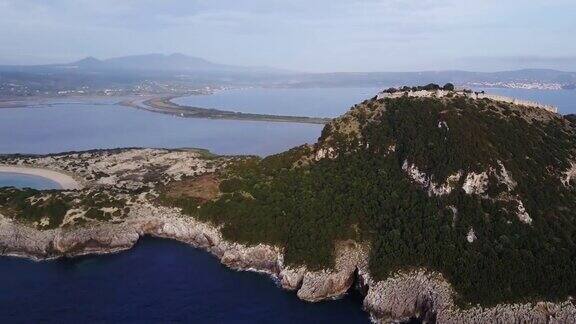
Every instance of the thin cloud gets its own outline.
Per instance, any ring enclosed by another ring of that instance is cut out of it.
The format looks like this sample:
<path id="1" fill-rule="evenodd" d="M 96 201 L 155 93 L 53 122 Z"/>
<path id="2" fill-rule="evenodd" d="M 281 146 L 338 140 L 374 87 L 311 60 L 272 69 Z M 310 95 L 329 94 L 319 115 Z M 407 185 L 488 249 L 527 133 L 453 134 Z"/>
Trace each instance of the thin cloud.
<path id="1" fill-rule="evenodd" d="M 8 31 L 0 34 L 0 51 L 5 62 L 37 63 L 38 52 L 46 57 L 73 60 L 86 56 L 108 57 L 151 52 L 180 52 L 230 64 L 275 66 L 297 70 L 324 71 L 367 71 L 407 69 L 419 67 L 452 68 L 463 66 L 482 68 L 489 57 L 502 58 L 492 62 L 501 66 L 511 65 L 576 66 L 570 55 L 576 55 L 576 44 L 571 31 L 576 29 L 576 2 L 565 0 L 504 1 L 486 0 L 474 3 L 452 0 L 253 0 L 218 1 L 210 0 L 50 0 L 0 0 L 0 29 Z"/>

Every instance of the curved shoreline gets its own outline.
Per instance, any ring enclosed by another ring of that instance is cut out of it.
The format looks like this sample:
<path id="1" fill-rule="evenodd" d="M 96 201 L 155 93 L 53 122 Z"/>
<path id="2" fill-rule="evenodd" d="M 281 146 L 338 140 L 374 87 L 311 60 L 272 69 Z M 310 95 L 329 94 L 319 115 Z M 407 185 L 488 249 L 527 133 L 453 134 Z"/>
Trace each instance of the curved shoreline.
<path id="1" fill-rule="evenodd" d="M 65 173 L 48 169 L 42 168 L 25 167 L 21 166 L 0 165 L 0 172 L 13 173 L 36 176 L 44 178 L 55 182 L 64 190 L 75 190 L 80 189 L 83 187 L 80 182 L 75 179 L 71 176 Z"/>

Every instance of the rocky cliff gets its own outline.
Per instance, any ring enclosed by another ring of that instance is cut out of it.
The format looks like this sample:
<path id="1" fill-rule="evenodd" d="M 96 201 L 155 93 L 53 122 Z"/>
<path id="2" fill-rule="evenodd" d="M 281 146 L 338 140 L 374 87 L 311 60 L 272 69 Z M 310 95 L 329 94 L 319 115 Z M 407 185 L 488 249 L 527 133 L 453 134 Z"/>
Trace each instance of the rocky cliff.
<path id="1" fill-rule="evenodd" d="M 132 210 L 123 224 L 100 224 L 93 226 L 39 231 L 0 216 L 0 254 L 40 260 L 84 255 L 113 253 L 131 248 L 144 235 L 173 239 L 210 252 L 223 264 L 235 270 L 263 272 L 279 281 L 282 288 L 296 291 L 298 297 L 306 301 L 315 302 L 341 297 L 351 289 L 362 289 L 366 295 L 363 305 L 375 322 L 395 322 L 418 318 L 426 322 L 453 323 L 576 323 L 576 308 L 572 300 L 557 304 L 547 303 L 501 305 L 490 308 L 473 307 L 462 311 L 454 303 L 454 293 L 449 283 L 439 274 L 422 269 L 399 273 L 384 281 L 373 281 L 368 269 L 367 246 L 351 241 L 339 242 L 335 251 L 336 265 L 334 269 L 311 271 L 303 267 L 295 269 L 284 264 L 282 249 L 264 244 L 249 246 L 224 240 L 218 228 L 183 215 L 175 208 L 160 207 L 149 204 L 144 204 Z"/>

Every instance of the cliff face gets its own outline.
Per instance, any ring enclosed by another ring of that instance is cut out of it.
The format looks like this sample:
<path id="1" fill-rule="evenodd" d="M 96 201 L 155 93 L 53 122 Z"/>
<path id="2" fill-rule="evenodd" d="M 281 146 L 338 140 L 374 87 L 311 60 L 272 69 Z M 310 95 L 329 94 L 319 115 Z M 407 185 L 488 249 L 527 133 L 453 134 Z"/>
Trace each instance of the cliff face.
<path id="1" fill-rule="evenodd" d="M 314 272 L 307 271 L 305 267 L 292 269 L 283 265 L 283 254 L 280 248 L 263 244 L 248 246 L 224 240 L 218 228 L 181 214 L 179 209 L 155 206 L 151 204 L 143 204 L 133 208 L 123 223 L 101 223 L 89 226 L 43 230 L 38 230 L 6 218 L 0 215 L 0 255 L 30 258 L 36 260 L 44 260 L 62 257 L 71 257 L 90 254 L 105 254 L 125 250 L 134 246 L 140 237 L 147 235 L 176 240 L 210 252 L 231 269 L 263 272 L 277 278 L 285 289 L 295 290 L 301 299 L 313 302 L 340 297 L 348 291 L 354 281 L 354 273 L 360 256 L 365 257 L 354 243 L 350 242 L 339 252 L 337 269 Z"/>
<path id="2" fill-rule="evenodd" d="M 366 295 L 363 304 L 375 322 L 403 321 L 416 317 L 428 322 L 456 323 L 576 323 L 576 308 L 572 300 L 557 304 L 548 303 L 501 305 L 490 308 L 473 307 L 462 311 L 454 303 L 454 293 L 450 285 L 440 274 L 423 270 L 403 272 L 383 281 L 373 281 L 368 268 L 368 246 L 351 241 L 340 242 L 335 246 L 335 268 L 312 272 L 303 267 L 295 269 L 284 265 L 282 249 L 264 244 L 249 246 L 224 240 L 219 229 L 211 225 L 180 214 L 178 209 L 155 206 L 151 204 L 144 204 L 133 209 L 123 224 L 105 224 L 67 229 L 37 230 L 0 216 L 0 254 L 42 260 L 63 257 L 71 257 L 89 254 L 106 254 L 128 249 L 135 245 L 139 238 L 146 235 L 177 240 L 208 251 L 218 258 L 222 264 L 236 270 L 262 272 L 276 278 L 284 289 L 296 291 L 297 296 L 305 301 L 316 302 L 341 297 L 357 284 L 362 287 Z"/>

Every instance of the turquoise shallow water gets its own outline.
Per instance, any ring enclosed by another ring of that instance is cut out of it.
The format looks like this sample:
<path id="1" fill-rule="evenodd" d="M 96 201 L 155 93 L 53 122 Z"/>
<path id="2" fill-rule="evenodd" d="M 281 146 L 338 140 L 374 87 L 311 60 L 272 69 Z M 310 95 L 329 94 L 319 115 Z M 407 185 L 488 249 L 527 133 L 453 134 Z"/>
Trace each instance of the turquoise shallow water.
<path id="1" fill-rule="evenodd" d="M 32 188 L 37 189 L 45 190 L 46 189 L 61 189 L 61 186 L 56 182 L 52 181 L 52 180 L 37 176 L 23 174 L 7 172 L 0 172 L 0 187 Z"/>

